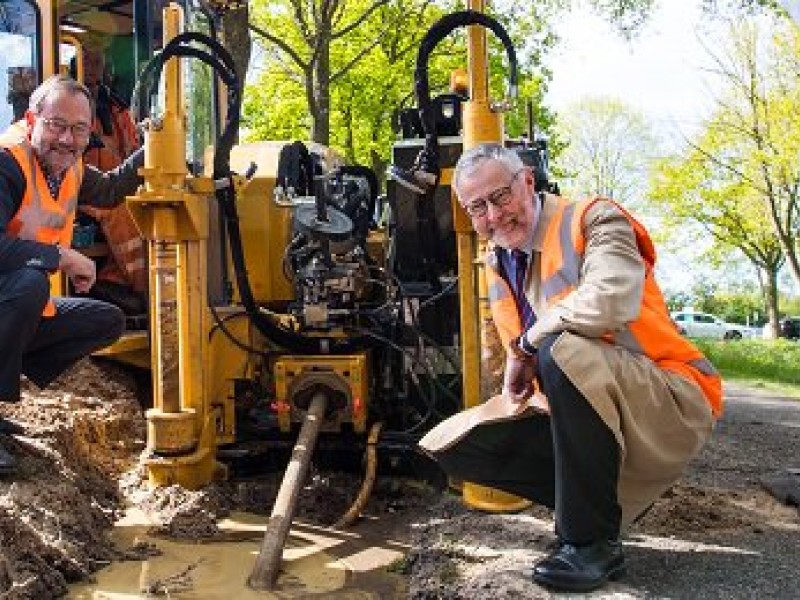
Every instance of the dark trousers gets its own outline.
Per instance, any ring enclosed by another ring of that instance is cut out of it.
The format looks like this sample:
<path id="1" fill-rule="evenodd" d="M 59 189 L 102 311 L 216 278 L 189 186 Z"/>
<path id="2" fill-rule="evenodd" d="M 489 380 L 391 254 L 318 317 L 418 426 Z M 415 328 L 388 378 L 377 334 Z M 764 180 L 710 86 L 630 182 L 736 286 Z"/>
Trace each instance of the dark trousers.
<path id="1" fill-rule="evenodd" d="M 124 330 L 124 314 L 115 306 L 91 299 L 79 298 L 55 298 L 57 313 L 52 317 L 42 317 L 41 313 L 49 297 L 49 280 L 46 273 L 37 269 L 24 268 L 0 272 L 0 401 L 18 401 L 20 394 L 20 374 L 24 374 L 38 386 L 44 388 L 69 367 L 85 356 L 116 341 Z"/>
<path id="2" fill-rule="evenodd" d="M 548 398 L 551 412 L 550 416 L 538 414 L 525 418 L 481 426 L 479 435 L 470 435 L 437 458 L 441 466 L 450 476 L 510 492 L 553 509 L 558 536 L 564 541 L 577 545 L 618 537 L 621 515 L 617 499 L 617 486 L 619 471 L 619 449 L 614 436 L 585 398 L 559 368 L 552 356 L 551 349 L 557 336 L 550 336 L 539 348 L 537 373 L 543 392 Z"/>

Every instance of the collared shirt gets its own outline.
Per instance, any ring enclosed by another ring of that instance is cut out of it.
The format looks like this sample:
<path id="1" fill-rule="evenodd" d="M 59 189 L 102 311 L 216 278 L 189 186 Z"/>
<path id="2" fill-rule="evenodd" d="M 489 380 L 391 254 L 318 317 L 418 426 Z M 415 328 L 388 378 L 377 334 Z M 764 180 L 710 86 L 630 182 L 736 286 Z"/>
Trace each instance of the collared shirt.
<path id="1" fill-rule="evenodd" d="M 538 204 L 537 215 L 537 226 L 530 232 L 525 240 L 518 250 L 524 252 L 527 258 L 527 270 L 525 278 L 525 288 L 530 278 L 533 264 L 538 264 L 538 256 L 534 256 L 534 251 L 538 254 L 541 250 L 544 238 L 544 228 L 537 227 L 542 220 L 542 212 L 544 209 L 544 195 L 536 194 L 531 201 Z M 514 273 L 514 269 L 512 255 L 509 249 L 498 247 L 498 258 L 500 266 L 500 273 L 512 287 L 514 289 L 514 284 L 511 280 L 509 274 Z"/>
<path id="2" fill-rule="evenodd" d="M 48 188 L 52 197 L 57 199 L 60 187 L 63 180 L 63 175 L 59 177 L 59 176 L 46 175 L 45 177 Z"/>

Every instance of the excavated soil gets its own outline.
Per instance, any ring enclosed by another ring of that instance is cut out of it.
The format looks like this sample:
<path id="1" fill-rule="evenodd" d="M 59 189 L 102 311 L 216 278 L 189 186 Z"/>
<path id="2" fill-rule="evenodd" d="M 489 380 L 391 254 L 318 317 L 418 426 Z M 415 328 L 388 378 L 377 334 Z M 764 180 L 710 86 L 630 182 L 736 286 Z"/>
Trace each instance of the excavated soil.
<path id="1" fill-rule="evenodd" d="M 141 543 L 125 548 L 115 547 L 108 533 L 127 505 L 144 511 L 161 537 L 188 541 L 224 539 L 217 523 L 233 510 L 269 514 L 280 480 L 279 474 L 254 480 L 225 482 L 194 492 L 175 487 L 152 490 L 143 484 L 137 458 L 144 446 L 145 429 L 134 378 L 121 368 L 86 360 L 44 392 L 25 385 L 22 403 L 0 405 L 0 414 L 24 424 L 26 434 L 2 439 L 21 460 L 19 475 L 0 480 L 0 599 L 45 599 L 67 595 L 69 582 L 84 580 L 111 561 L 142 560 L 159 552 L 158 544 Z M 800 402 L 729 387 L 728 410 L 713 439 L 691 466 L 684 480 L 661 499 L 624 539 L 628 564 L 628 577 L 591 595 L 600 598 L 800 598 L 800 517 L 797 507 L 783 504 L 767 492 L 762 482 L 800 465 Z M 527 572 L 553 541 L 551 514 L 539 507 L 508 515 L 480 513 L 465 507 L 458 496 L 412 481 L 379 477 L 364 513 L 371 519 L 358 523 L 355 529 L 409 544 L 406 559 L 391 568 L 406 575 L 409 598 L 551 598 L 552 594 L 532 583 Z M 358 491 L 360 476 L 312 469 L 298 506 L 298 520 L 329 527 L 343 514 Z M 176 596 L 175 590 L 157 586 L 141 591 L 141 597 Z"/>

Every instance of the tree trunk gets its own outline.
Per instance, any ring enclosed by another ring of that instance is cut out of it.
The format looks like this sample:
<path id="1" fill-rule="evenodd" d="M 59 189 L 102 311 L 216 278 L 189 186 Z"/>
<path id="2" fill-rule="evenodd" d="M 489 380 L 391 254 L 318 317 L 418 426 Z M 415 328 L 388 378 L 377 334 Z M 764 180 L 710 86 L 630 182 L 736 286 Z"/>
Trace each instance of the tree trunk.
<path id="1" fill-rule="evenodd" d="M 329 146 L 330 140 L 330 31 L 319 29 L 318 34 L 319 38 L 318 55 L 313 65 L 314 77 L 312 92 L 315 108 L 312 112 L 312 125 L 311 136 L 313 141 L 325 146 Z"/>
<path id="2" fill-rule="evenodd" d="M 770 333 L 769 337 L 773 339 L 778 337 L 779 331 L 779 310 L 778 283 L 778 273 L 777 268 L 771 267 L 759 268 L 759 279 L 762 284 L 765 300 L 765 305 L 768 321 L 767 326 Z"/>
<path id="3" fill-rule="evenodd" d="M 800 248 L 800 244 L 794 236 L 786 236 L 779 235 L 781 246 L 787 262 L 790 274 L 798 290 L 800 290 L 800 259 L 798 259 L 798 249 Z"/>
<path id="4" fill-rule="evenodd" d="M 226 11 L 222 19 L 221 32 L 225 47 L 231 54 L 235 64 L 237 75 L 243 87 L 251 54 L 252 42 L 248 25 L 249 14 L 246 2 L 243 6 Z"/>

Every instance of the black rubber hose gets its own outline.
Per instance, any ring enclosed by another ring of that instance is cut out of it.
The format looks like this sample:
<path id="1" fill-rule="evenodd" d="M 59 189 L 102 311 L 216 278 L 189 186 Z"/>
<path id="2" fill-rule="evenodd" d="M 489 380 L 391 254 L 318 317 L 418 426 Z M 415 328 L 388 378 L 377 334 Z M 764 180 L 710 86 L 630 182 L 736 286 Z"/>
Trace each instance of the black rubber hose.
<path id="1" fill-rule="evenodd" d="M 357 177 L 361 177 L 367 180 L 370 192 L 369 197 L 368 212 L 370 219 L 374 219 L 375 207 L 379 191 L 379 183 L 375 172 L 369 167 L 362 165 L 348 165 L 340 167 L 340 172 L 346 175 L 352 175 Z"/>
<path id="2" fill-rule="evenodd" d="M 457 28 L 472 25 L 481 25 L 496 34 L 503 44 L 507 54 L 509 65 L 509 89 L 516 90 L 518 83 L 518 65 L 515 51 L 512 40 L 502 25 L 496 20 L 481 12 L 470 10 L 453 12 L 444 16 L 431 27 L 422 40 L 418 51 L 415 66 L 415 89 L 420 117 L 426 137 L 426 146 L 429 138 L 436 143 L 438 156 L 438 140 L 436 136 L 434 116 L 431 106 L 431 102 L 428 75 L 428 64 L 430 55 L 437 44 Z"/>
<path id="3" fill-rule="evenodd" d="M 160 54 L 147 64 L 137 86 L 144 84 L 149 95 L 152 80 L 157 81 L 167 60 L 173 57 L 186 56 L 199 59 L 212 67 L 219 75 L 227 87 L 227 112 L 225 125 L 217 143 L 214 155 L 214 179 L 218 180 L 231 177 L 230 162 L 230 153 L 236 140 L 241 114 L 241 87 L 231 55 L 219 42 L 197 32 L 188 32 L 177 35 L 165 46 Z M 282 327 L 270 316 L 261 311 L 254 299 L 247 274 L 233 187 L 232 183 L 216 192 L 216 196 L 222 207 L 228 231 L 232 260 L 242 302 L 250 319 L 263 335 L 278 345 L 297 353 L 316 354 L 346 352 L 362 347 L 364 343 L 362 339 L 311 338 Z M 186 44 L 191 41 L 212 47 L 214 55 Z M 134 103 L 141 97 L 137 89 L 134 93 Z"/>

